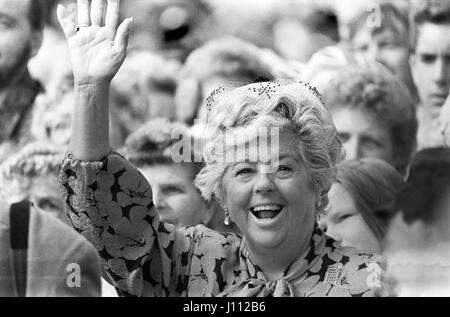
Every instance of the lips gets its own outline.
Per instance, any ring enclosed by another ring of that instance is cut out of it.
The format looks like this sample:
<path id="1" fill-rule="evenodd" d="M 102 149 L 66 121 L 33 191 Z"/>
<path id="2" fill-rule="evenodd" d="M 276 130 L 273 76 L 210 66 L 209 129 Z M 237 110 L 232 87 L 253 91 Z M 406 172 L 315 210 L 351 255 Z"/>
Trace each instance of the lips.
<path id="1" fill-rule="evenodd" d="M 433 94 L 432 96 L 431 94 L 431 99 L 436 103 L 440 103 L 438 104 L 443 105 L 445 102 L 448 96 L 448 94 Z"/>
<path id="2" fill-rule="evenodd" d="M 258 219 L 263 220 L 268 220 L 273 219 L 282 211 L 283 207 L 282 205 L 274 204 L 268 204 L 264 205 L 260 205 L 250 208 L 250 212 Z"/>

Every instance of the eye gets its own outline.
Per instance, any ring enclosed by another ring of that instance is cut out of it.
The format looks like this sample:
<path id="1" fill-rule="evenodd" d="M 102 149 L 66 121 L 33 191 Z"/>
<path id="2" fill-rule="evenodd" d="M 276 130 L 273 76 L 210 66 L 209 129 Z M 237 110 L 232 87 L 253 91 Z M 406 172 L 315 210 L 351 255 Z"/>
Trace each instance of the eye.
<path id="1" fill-rule="evenodd" d="M 0 29 L 8 29 L 12 27 L 13 25 L 13 21 L 12 21 L 6 17 L 1 17 L 0 15 Z"/>
<path id="2" fill-rule="evenodd" d="M 357 45 L 355 48 L 356 51 L 362 52 L 366 52 L 368 50 L 368 46 L 367 44 L 363 44 L 361 45 Z"/>
<path id="3" fill-rule="evenodd" d="M 431 64 L 436 60 L 436 56 L 432 54 L 422 54 L 421 56 L 421 60 L 422 62 L 427 64 Z"/>
<path id="4" fill-rule="evenodd" d="M 339 223 L 345 221 L 345 220 L 350 218 L 350 217 L 354 216 L 354 214 L 348 213 L 346 214 L 340 215 L 338 218 L 337 222 Z"/>
<path id="5" fill-rule="evenodd" d="M 43 210 L 59 210 L 61 209 L 58 203 L 52 200 L 52 199 L 45 198 L 38 200 L 37 205 L 38 207 Z"/>
<path id="6" fill-rule="evenodd" d="M 278 168 L 278 172 L 284 173 L 288 173 L 293 171 L 294 170 L 290 167 L 286 165 L 280 165 Z"/>
<path id="7" fill-rule="evenodd" d="M 382 48 L 393 48 L 398 46 L 398 44 L 392 40 L 385 40 L 387 41 L 383 41 L 379 43 L 379 47 Z"/>
<path id="8" fill-rule="evenodd" d="M 172 195 L 183 194 L 184 192 L 184 190 L 182 188 L 174 186 L 169 186 L 165 188 L 164 189 L 164 194 L 167 195 Z"/>
<path id="9" fill-rule="evenodd" d="M 253 170 L 254 169 L 246 167 L 248 168 L 242 168 L 240 169 L 236 172 L 236 176 L 243 176 L 248 175 L 254 172 L 253 171 Z"/>
<path id="10" fill-rule="evenodd" d="M 346 142 L 350 139 L 350 134 L 348 133 L 339 133 L 338 135 L 341 141 L 341 142 L 345 143 Z"/>
<path id="11" fill-rule="evenodd" d="M 366 137 L 362 139 L 362 143 L 364 146 L 365 147 L 369 149 L 382 148 L 383 146 L 382 142 L 374 138 L 370 137 Z"/>

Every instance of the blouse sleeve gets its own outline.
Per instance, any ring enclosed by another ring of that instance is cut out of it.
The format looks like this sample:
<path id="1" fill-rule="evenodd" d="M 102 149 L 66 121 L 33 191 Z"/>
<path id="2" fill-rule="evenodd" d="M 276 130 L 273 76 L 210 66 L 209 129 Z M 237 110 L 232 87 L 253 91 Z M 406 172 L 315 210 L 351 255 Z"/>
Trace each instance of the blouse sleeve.
<path id="1" fill-rule="evenodd" d="M 64 160 L 60 175 L 60 179 L 66 211 L 74 228 L 89 240 L 96 248 L 101 256 L 104 268 L 110 281 L 116 288 L 119 294 L 123 296 L 180 296 L 187 287 L 187 279 L 192 253 L 195 228 L 176 231 L 172 225 L 161 223 L 152 201 L 151 187 L 143 175 L 119 154 L 114 152 L 100 162 L 83 162 L 72 159 L 70 155 Z"/>

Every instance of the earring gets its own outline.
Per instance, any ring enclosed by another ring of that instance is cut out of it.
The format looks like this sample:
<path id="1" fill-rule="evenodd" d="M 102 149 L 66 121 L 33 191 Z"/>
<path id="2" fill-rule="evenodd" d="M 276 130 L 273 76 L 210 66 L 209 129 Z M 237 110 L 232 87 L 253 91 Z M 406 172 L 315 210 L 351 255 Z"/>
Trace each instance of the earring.
<path id="1" fill-rule="evenodd" d="M 230 215 L 228 210 L 226 206 L 224 206 L 225 214 L 225 218 L 224 222 L 225 226 L 229 226 L 231 223 Z"/>
<path id="2" fill-rule="evenodd" d="M 317 202 L 316 206 L 316 210 L 315 215 L 317 223 L 320 219 L 321 214 L 320 216 L 321 211 L 322 203 L 320 200 L 319 202 Z"/>

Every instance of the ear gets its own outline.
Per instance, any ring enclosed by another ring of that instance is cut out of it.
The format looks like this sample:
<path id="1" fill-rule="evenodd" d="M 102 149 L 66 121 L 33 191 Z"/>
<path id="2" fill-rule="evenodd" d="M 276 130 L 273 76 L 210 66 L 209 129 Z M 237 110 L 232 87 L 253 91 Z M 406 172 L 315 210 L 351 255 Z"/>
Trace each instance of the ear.
<path id="1" fill-rule="evenodd" d="M 205 226 L 208 226 L 213 220 L 215 215 L 216 215 L 218 208 L 216 207 L 218 207 L 217 203 L 213 200 L 211 201 L 207 201 L 205 202 L 206 208 L 204 216 L 202 222 Z"/>
<path id="2" fill-rule="evenodd" d="M 37 30 L 39 31 L 33 31 L 30 41 L 30 59 L 36 56 L 40 49 L 42 45 L 43 39 L 43 31 L 41 30 Z"/>

